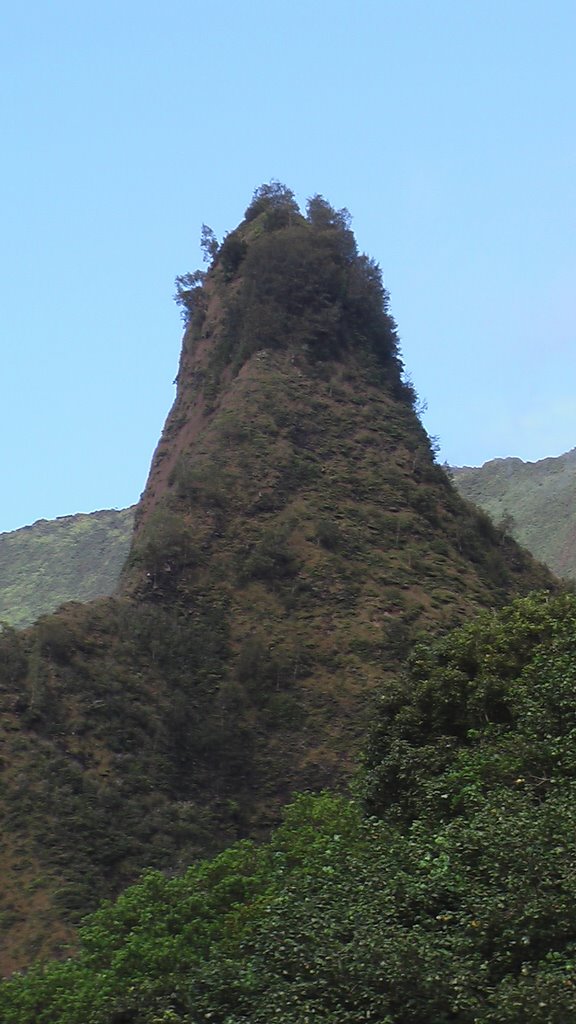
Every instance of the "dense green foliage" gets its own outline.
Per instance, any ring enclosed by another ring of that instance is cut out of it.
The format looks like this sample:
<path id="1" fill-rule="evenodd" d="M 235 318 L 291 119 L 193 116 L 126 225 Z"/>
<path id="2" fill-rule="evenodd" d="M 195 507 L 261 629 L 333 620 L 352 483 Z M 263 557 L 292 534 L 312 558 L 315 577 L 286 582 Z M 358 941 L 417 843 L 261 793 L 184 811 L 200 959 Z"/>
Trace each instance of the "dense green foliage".
<path id="1" fill-rule="evenodd" d="M 0 989 L 0 1011 L 4 1024 L 262 1024 L 361 1024 L 564 1024 L 576 1018 L 576 880 L 574 876 L 574 834 L 576 826 L 575 692 L 576 598 L 543 596 L 520 600 L 500 614 L 481 618 L 412 657 L 409 682 L 383 705 L 363 774 L 370 805 L 379 815 L 363 818 L 357 805 L 335 795 L 301 796 L 267 845 L 242 843 L 172 879 L 153 872 L 91 917 L 82 930 L 81 953 L 72 960 L 36 969 Z M 401 745 L 427 755 L 410 761 L 399 754 Z"/>
<path id="2" fill-rule="evenodd" d="M 526 463 L 516 458 L 493 460 L 478 468 L 459 468 L 452 471 L 455 485 L 464 497 L 488 512 L 498 526 L 528 548 L 538 559 L 546 563 L 560 577 L 576 580 L 576 448 L 557 458 L 548 458 L 535 463 Z"/>
<path id="3" fill-rule="evenodd" d="M 41 615 L 51 612 L 67 601 L 86 601 L 111 594 L 115 588 L 130 546 L 134 516 L 134 508 L 122 510 L 110 510 L 64 517 L 51 521 L 42 520 L 30 526 L 0 536 L 0 620 L 19 627 L 27 626 Z"/>

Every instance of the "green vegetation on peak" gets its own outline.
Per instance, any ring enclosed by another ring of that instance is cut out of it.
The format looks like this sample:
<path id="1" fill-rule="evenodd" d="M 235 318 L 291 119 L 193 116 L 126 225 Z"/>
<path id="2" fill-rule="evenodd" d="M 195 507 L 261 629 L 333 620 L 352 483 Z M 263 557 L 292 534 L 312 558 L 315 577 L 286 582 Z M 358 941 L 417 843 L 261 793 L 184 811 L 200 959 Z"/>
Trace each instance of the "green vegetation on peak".
<path id="1" fill-rule="evenodd" d="M 514 458 L 492 460 L 478 468 L 464 467 L 451 469 L 456 487 L 465 498 L 485 510 L 492 519 L 561 577 L 576 580 L 576 448 L 556 458 L 549 458 L 533 463 Z"/>
<path id="2" fill-rule="evenodd" d="M 114 590 L 130 547 L 134 516 L 134 508 L 119 510 L 110 510 L 61 517 L 55 520 L 41 520 L 15 531 L 0 534 L 0 620 L 16 627 L 28 626 L 42 615 L 53 612 L 62 604 L 72 601 L 87 601 L 111 594 Z"/>
<path id="3" fill-rule="evenodd" d="M 177 278 L 177 298 L 189 327 L 187 343 L 191 348 L 213 334 L 207 312 L 211 288 L 219 298 L 218 311 L 220 329 L 208 363 L 210 395 L 214 395 L 227 368 L 235 375 L 247 359 L 258 350 L 292 349 L 317 362 L 352 352 L 373 363 L 376 371 L 397 391 L 397 396 L 413 402 L 414 390 L 402 381 L 396 327 L 388 311 L 388 299 L 377 263 L 358 252 L 347 210 L 335 211 L 320 194 L 308 201 L 306 218 L 300 212 L 291 191 L 277 182 L 257 189 L 242 224 L 226 237 L 219 248 L 214 240 L 209 247 L 212 262 L 208 277 L 200 271 Z"/>

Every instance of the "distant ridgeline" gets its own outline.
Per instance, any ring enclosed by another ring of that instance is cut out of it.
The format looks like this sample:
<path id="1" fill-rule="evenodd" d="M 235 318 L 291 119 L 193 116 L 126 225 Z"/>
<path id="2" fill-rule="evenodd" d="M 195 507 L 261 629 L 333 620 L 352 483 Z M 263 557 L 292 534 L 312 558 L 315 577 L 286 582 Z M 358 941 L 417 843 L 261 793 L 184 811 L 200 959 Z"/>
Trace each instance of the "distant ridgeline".
<path id="1" fill-rule="evenodd" d="M 463 467 L 451 469 L 456 487 L 464 497 L 486 511 L 500 528 L 530 550 L 536 558 L 546 563 L 558 576 L 576 580 L 576 448 L 559 457 L 546 459 L 532 463 L 515 458 L 495 459 L 478 468 Z"/>
<path id="2" fill-rule="evenodd" d="M 71 601 L 87 601 L 111 594 L 117 585 L 121 570 L 130 548 L 134 517 L 134 508 L 65 516 L 52 521 L 42 520 L 16 531 L 0 534 L 0 620 L 16 627 L 28 626 L 40 616 L 52 612 L 62 604 Z"/>
<path id="3" fill-rule="evenodd" d="M 241 224 L 219 244 L 208 227 L 202 234 L 209 269 L 181 276 L 176 285 L 186 324 L 175 399 L 152 463 L 127 561 L 116 596 L 68 606 L 21 633 L 6 628 L 0 638 L 0 694 L 3 770 L 0 797 L 3 831 L 0 865 L 1 963 L 6 971 L 49 953 L 67 954 L 77 921 L 102 897 L 116 894 L 148 865 L 176 871 L 242 836 L 265 837 L 295 790 L 345 789 L 354 769 L 378 692 L 389 688 L 411 646 L 530 590 L 557 586 L 551 574 L 461 497 L 435 458 L 414 408 L 415 392 L 404 377 L 397 336 L 377 264 L 358 251 L 346 211 L 335 211 L 318 195 L 302 215 L 290 190 L 274 182 L 257 190 Z M 169 1019 L 134 1014 L 124 1020 Z M 226 881 L 226 902 L 237 899 Z"/>

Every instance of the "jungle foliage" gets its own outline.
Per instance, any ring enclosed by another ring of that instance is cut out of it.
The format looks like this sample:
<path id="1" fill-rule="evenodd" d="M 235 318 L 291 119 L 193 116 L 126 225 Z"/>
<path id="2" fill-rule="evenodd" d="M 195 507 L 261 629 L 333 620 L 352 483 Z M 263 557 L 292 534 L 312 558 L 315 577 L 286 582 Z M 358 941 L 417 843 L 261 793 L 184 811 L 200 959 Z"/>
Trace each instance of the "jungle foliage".
<path id="1" fill-rule="evenodd" d="M 495 614 L 484 616 L 414 654 L 394 696 L 385 696 L 359 784 L 365 805 L 329 794 L 303 795 L 286 812 L 284 823 L 265 845 L 244 842 L 172 879 L 151 871 L 113 903 L 106 903 L 85 923 L 77 958 L 37 968 L 0 989 L 0 1010 L 5 1024 L 171 1024 L 298 1024 L 317 1021 L 326 1024 L 526 1024 L 565 1024 L 576 1016 L 576 912 L 573 843 L 576 822 L 575 597 L 533 595 Z"/>

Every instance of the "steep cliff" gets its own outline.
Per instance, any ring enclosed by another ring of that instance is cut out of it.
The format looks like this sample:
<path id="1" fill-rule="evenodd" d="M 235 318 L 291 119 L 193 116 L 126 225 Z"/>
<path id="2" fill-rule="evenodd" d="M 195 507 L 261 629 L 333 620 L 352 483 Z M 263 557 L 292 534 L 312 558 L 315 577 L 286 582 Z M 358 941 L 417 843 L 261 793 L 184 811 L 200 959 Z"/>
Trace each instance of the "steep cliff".
<path id="1" fill-rule="evenodd" d="M 173 870 L 241 835 L 263 835 L 294 789 L 345 786 L 370 712 L 371 700 L 419 634 L 442 631 L 481 607 L 493 607 L 518 592 L 554 585 L 551 575 L 461 499 L 435 459 L 413 407 L 414 391 L 403 380 L 396 334 L 377 265 L 357 251 L 345 211 L 334 211 L 318 196 L 302 217 L 289 190 L 273 184 L 257 191 L 241 226 L 212 248 L 209 272 L 179 278 L 179 296 L 187 317 L 176 401 L 166 423 L 137 515 L 134 542 L 117 598 L 64 608 L 21 635 L 7 630 L 0 640 L 4 786 L 0 798 L 5 842 L 2 860 L 3 966 L 8 970 L 40 953 L 63 950 L 79 915 L 152 864 Z"/>

